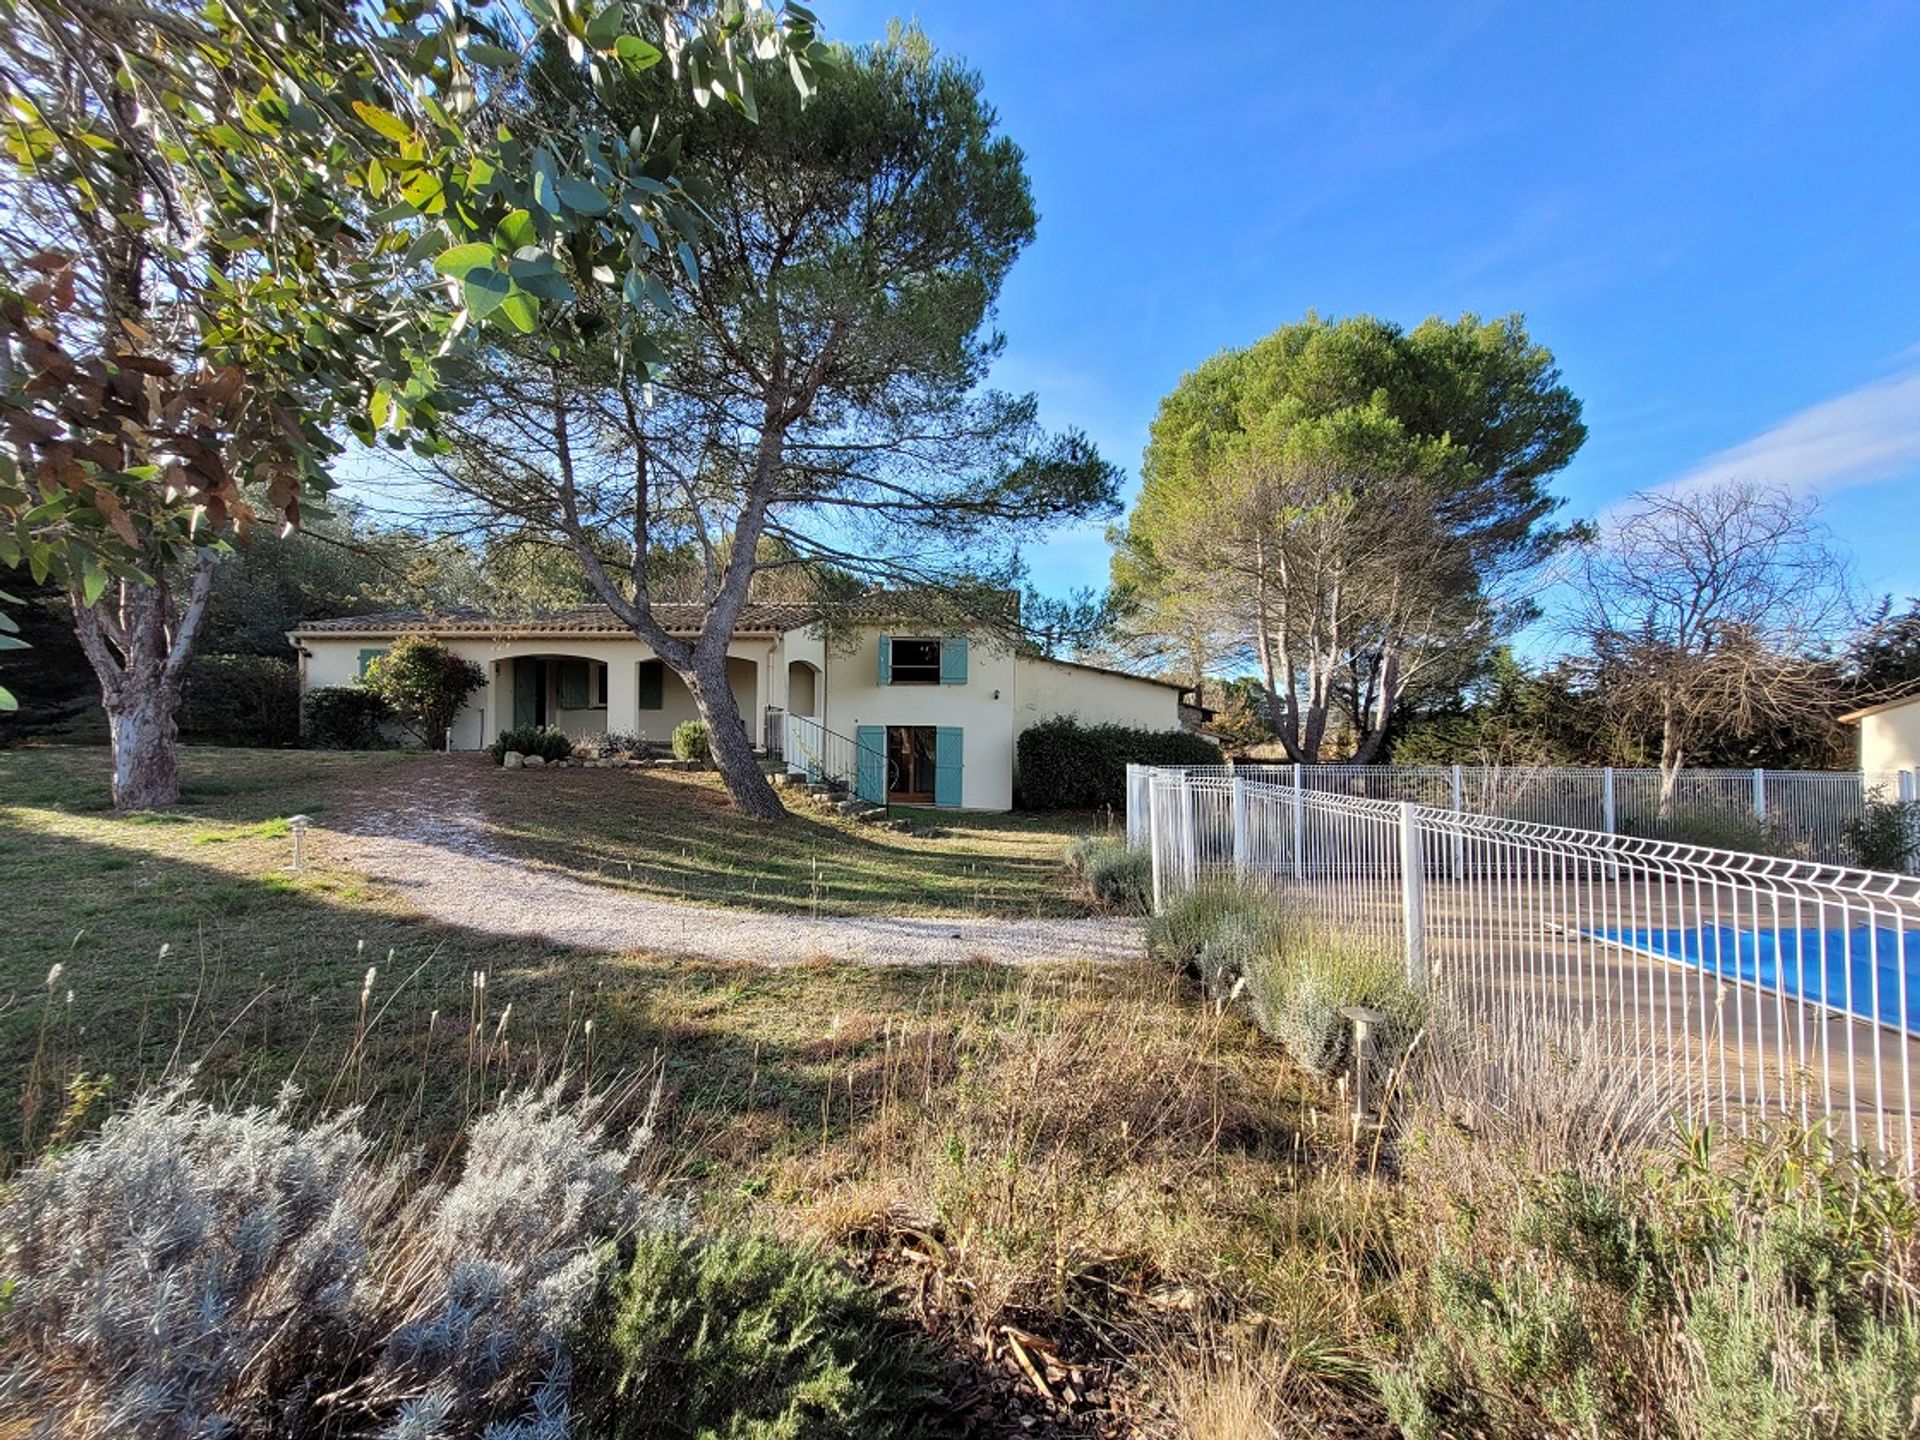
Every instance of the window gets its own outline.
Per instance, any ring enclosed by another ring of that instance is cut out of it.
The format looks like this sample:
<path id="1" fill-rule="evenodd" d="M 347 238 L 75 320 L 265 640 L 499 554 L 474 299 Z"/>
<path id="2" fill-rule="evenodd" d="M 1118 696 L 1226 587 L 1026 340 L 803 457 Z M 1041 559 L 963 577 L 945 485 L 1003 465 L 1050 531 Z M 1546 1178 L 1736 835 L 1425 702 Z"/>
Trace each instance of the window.
<path id="1" fill-rule="evenodd" d="M 608 704 L 608 677 L 609 669 L 607 665 L 595 662 L 594 671 L 593 705 L 597 708 L 606 708 Z"/>
<path id="2" fill-rule="evenodd" d="M 938 684 L 941 679 L 941 643 L 935 639 L 893 638 L 892 646 L 891 683 L 895 685 Z"/>

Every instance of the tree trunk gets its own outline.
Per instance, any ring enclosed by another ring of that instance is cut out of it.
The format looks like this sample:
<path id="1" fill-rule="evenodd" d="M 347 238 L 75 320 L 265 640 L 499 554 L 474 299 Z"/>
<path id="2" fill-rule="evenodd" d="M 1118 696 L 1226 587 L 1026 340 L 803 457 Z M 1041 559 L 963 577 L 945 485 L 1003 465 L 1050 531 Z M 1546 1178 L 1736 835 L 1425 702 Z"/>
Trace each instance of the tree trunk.
<path id="1" fill-rule="evenodd" d="M 744 814 L 761 819 L 782 819 L 787 812 L 760 766 L 726 673 L 726 654 L 695 651 L 692 668 L 682 674 L 706 726 L 712 757 L 733 802 Z"/>
<path id="2" fill-rule="evenodd" d="M 1672 705 L 1668 705 L 1663 711 L 1662 744 L 1660 760 L 1660 782 L 1657 806 L 1657 819 L 1663 823 L 1672 821 L 1678 777 L 1684 758 L 1684 739 L 1676 712 Z"/>
<path id="3" fill-rule="evenodd" d="M 168 685 L 143 686 L 123 687 L 121 702 L 108 708 L 113 757 L 112 797 L 115 809 L 122 812 L 154 810 L 173 805 L 180 798 L 175 715 L 177 696 Z"/>
<path id="4" fill-rule="evenodd" d="M 89 605 L 77 588 L 72 594 L 76 636 L 100 683 L 103 707 L 109 719 L 113 753 L 113 803 L 120 812 L 157 809 L 174 804 L 179 796 L 175 717 L 186 668 L 193 654 L 210 599 L 215 561 L 210 553 L 202 552 L 195 561 L 186 605 L 178 607 L 164 561 L 154 561 L 152 581 L 125 580 Z"/>

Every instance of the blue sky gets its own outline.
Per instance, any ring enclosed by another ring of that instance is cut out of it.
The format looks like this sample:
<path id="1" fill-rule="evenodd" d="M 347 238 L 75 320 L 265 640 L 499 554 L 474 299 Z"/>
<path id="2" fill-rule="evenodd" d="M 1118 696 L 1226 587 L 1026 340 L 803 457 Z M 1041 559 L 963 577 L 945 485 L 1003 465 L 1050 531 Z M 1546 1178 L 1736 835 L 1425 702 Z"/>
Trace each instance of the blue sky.
<path id="1" fill-rule="evenodd" d="M 936 45 L 980 69 L 1006 131 L 1025 149 L 1042 222 L 1003 292 L 1000 320 L 1009 340 L 998 383 L 1038 392 L 1049 423 L 1084 427 L 1133 481 L 1156 403 L 1193 364 L 1305 314 L 1369 312 L 1410 324 L 1429 314 L 1522 312 L 1585 403 L 1590 441 L 1558 483 L 1570 514 L 1594 514 L 1632 491 L 1704 474 L 1735 473 L 1820 493 L 1828 522 L 1858 556 L 1861 580 L 1876 590 L 1920 594 L 1920 4 L 1783 5 L 1289 4 L 1237 7 L 928 0 L 914 8 L 823 0 L 815 7 L 835 39 L 876 39 L 894 14 L 917 17 Z M 1092 531 L 1063 535 L 1028 557 L 1044 590 L 1104 583 L 1108 548 Z"/>

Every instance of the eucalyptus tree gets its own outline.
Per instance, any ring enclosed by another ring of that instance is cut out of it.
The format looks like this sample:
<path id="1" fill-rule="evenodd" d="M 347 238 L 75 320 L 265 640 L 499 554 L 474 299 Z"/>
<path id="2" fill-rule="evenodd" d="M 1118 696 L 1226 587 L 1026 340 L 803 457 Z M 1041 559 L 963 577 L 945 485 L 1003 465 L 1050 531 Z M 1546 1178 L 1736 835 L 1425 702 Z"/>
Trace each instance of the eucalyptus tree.
<path id="1" fill-rule="evenodd" d="M 77 633 L 99 681 L 114 740 L 114 803 L 124 809 L 166 804 L 178 794 L 173 710 L 205 613 L 221 538 L 253 523 L 297 524 L 302 497 L 324 489 L 344 431 L 433 452 L 443 417 L 462 402 L 457 367 L 476 332 L 533 333 L 562 266 L 604 278 L 603 290 L 643 298 L 675 274 L 661 233 L 694 228 L 661 127 L 525 136 L 506 123 L 525 55 L 539 42 L 592 90 L 657 66 L 700 101 L 751 107 L 750 55 L 782 57 L 802 82 L 815 44 L 806 12 L 619 0 L 596 7 L 555 0 L 505 8 L 405 0 L 379 7 L 324 0 L 0 0 L 0 208 L 0 561 L 69 585 Z M 629 304 L 618 324 L 641 329 L 646 320 Z"/>
<path id="2" fill-rule="evenodd" d="M 843 590 L 893 586 L 956 614 L 1005 622 L 1019 544 L 1059 521 L 1113 513 L 1116 476 L 1081 436 L 1043 431 L 1033 396 L 1001 394 L 985 382 L 1003 343 L 991 320 L 1005 273 L 1034 233 L 1035 215 L 1020 150 L 998 131 L 976 73 L 936 54 L 918 32 L 896 29 L 889 39 L 821 64 L 811 98 L 763 81 L 756 114 L 691 108 L 656 77 L 640 76 L 616 91 L 585 92 L 567 76 L 534 92 L 541 124 L 621 130 L 656 112 L 673 116 L 677 173 L 709 219 L 675 243 L 690 283 L 668 295 L 637 271 L 631 283 L 673 316 L 640 341 L 605 335 L 593 306 L 580 305 L 572 344 L 494 348 L 484 404 L 460 418 L 461 441 L 432 478 L 479 511 L 566 539 L 600 598 L 685 681 L 709 729 L 714 757 L 735 804 L 756 817 L 783 813 L 755 758 L 724 671 L 728 643 L 750 596 L 783 577 L 831 575 Z M 697 634 L 671 633 L 656 615 L 663 554 L 675 557 L 673 599 L 704 608 Z"/>
<path id="3" fill-rule="evenodd" d="M 1402 701 L 1414 688 L 1471 673 L 1506 626 L 1530 610 L 1511 585 L 1565 541 L 1549 518 L 1559 503 L 1545 486 L 1584 441 L 1579 402 L 1560 381 L 1551 353 L 1531 341 L 1518 317 L 1497 322 L 1428 320 L 1411 331 L 1365 315 L 1331 322 L 1311 315 L 1246 349 L 1224 352 L 1193 370 L 1163 402 L 1151 430 L 1140 495 L 1118 542 L 1114 580 L 1127 594 L 1135 627 L 1152 635 L 1234 637 L 1262 680 L 1272 728 L 1293 760 L 1317 761 L 1342 718 L 1351 729 L 1358 761 L 1376 757 Z"/>

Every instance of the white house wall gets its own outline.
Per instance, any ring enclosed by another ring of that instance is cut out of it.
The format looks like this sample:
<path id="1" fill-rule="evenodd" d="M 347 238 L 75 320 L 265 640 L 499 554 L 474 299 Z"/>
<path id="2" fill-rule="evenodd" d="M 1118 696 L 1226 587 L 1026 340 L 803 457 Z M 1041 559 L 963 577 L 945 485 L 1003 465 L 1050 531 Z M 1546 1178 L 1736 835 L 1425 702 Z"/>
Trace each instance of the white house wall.
<path id="1" fill-rule="evenodd" d="M 1014 728 L 1016 736 L 1030 726 L 1062 716 L 1072 716 L 1087 724 L 1116 724 L 1152 730 L 1179 729 L 1178 691 L 1174 688 L 1129 676 L 1116 675 L 1022 655 L 1015 660 L 1014 689 Z"/>
<path id="2" fill-rule="evenodd" d="M 969 646 L 967 683 L 881 686 L 878 682 L 878 636 L 886 632 L 898 638 L 938 638 L 938 634 L 901 627 L 886 631 L 876 628 L 859 630 L 851 652 L 832 646 L 826 656 L 824 725 L 833 732 L 856 739 L 858 726 L 956 726 L 963 729 L 962 808 L 1005 811 L 1012 806 L 1014 661 L 1011 652 L 995 649 L 976 639 Z"/>
<path id="3" fill-rule="evenodd" d="M 1860 722 L 1860 766 L 1863 771 L 1894 771 L 1920 768 L 1920 700 L 1861 717 Z"/>
<path id="4" fill-rule="evenodd" d="M 451 731 L 451 743 L 455 749 L 480 749 L 513 723 L 512 661 L 518 658 L 595 660 L 608 666 L 608 705 L 582 710 L 550 710 L 556 722 L 571 735 L 617 731 L 665 742 L 676 724 L 699 717 L 684 684 L 669 668 L 664 676 L 663 709 L 641 712 L 638 707 L 638 665 L 654 656 L 650 648 L 638 640 L 555 635 L 501 640 L 460 636 L 442 637 L 449 650 L 480 665 L 491 682 L 460 712 Z M 756 744 L 764 708 L 770 702 L 770 675 L 783 667 L 772 664 L 779 643 L 762 638 L 741 638 L 728 647 L 730 679 L 740 711 Z M 390 637 L 304 636 L 300 643 L 308 653 L 301 667 L 306 689 L 356 684 L 362 650 L 388 648 Z"/>

